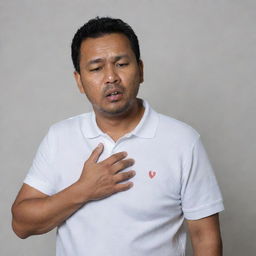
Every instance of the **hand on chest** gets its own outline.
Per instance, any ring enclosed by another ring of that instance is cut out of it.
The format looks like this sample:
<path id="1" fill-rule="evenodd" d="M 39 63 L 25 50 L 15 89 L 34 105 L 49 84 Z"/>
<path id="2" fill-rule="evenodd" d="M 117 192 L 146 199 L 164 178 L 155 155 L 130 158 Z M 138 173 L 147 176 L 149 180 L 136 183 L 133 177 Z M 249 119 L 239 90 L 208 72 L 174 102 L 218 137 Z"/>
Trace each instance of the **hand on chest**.
<path id="1" fill-rule="evenodd" d="M 107 198 L 97 201 L 98 205 L 113 207 L 143 217 L 153 217 L 154 214 L 165 214 L 164 208 L 168 213 L 172 207 L 179 208 L 180 206 L 180 168 L 179 157 L 166 152 L 160 152 L 156 150 L 149 145 L 143 145 L 139 143 L 127 146 L 125 143 L 114 146 L 104 143 L 104 150 L 99 158 L 98 162 L 103 161 L 112 155 L 118 152 L 126 151 L 128 154 L 127 158 L 131 158 L 135 160 L 134 165 L 119 171 L 123 172 L 131 170 L 135 170 L 136 174 L 131 180 L 135 185 L 127 191 L 117 193 Z M 87 160 L 91 153 L 97 142 L 92 145 L 87 145 L 88 150 L 87 151 L 74 154 L 80 150 L 70 150 L 70 154 L 65 156 L 66 160 L 65 164 L 61 163 L 62 166 L 57 169 L 62 170 L 59 176 L 59 189 L 62 189 L 74 183 L 80 176 L 84 162 Z"/>

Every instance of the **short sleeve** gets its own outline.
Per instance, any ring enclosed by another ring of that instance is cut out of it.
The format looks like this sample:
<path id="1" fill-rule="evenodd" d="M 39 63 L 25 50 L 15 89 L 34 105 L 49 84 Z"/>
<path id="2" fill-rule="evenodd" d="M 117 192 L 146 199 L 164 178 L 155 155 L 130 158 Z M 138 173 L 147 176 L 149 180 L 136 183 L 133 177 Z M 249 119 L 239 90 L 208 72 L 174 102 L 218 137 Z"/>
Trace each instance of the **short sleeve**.
<path id="1" fill-rule="evenodd" d="M 54 138 L 54 133 L 52 128 L 50 128 L 46 136 L 45 136 L 40 144 L 35 156 L 31 167 L 26 177 L 25 178 L 24 183 L 29 185 L 34 188 L 45 194 L 50 195 L 54 194 L 55 190 L 54 186 L 55 182 L 54 164 L 54 156 L 56 149 L 56 145 Z"/>
<path id="2" fill-rule="evenodd" d="M 189 153 L 186 159 L 187 160 L 184 166 L 184 170 L 182 180 L 181 198 L 182 204 L 182 208 L 184 215 L 186 219 L 194 220 L 206 217 L 224 210 L 223 201 L 222 197 L 214 172 L 210 163 L 206 152 L 199 135 L 196 141 Z"/>

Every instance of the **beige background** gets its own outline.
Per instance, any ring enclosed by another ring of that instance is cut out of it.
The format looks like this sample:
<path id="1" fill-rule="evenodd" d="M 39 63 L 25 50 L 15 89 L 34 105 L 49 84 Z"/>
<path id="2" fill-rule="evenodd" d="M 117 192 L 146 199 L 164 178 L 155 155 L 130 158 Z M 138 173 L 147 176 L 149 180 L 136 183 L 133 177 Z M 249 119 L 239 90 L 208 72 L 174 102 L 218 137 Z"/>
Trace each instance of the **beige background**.
<path id="1" fill-rule="evenodd" d="M 0 193 L 0 255 L 37 256 L 53 256 L 55 248 L 54 231 L 49 234 L 30 238 L 26 240 L 20 240 L 12 233 L 10 225 L 11 220 L 10 207 L 27 172 L 40 141 L 52 123 L 89 110 L 89 105 L 83 96 L 79 94 L 72 76 L 73 69 L 70 57 L 70 43 L 76 29 L 92 17 L 106 15 L 122 18 L 134 28 L 140 40 L 142 55 L 145 65 L 145 81 L 141 88 L 140 95 L 149 101 L 154 108 L 161 112 L 186 122 L 191 125 L 200 132 L 217 176 L 224 197 L 226 210 L 221 216 L 225 256 L 254 255 L 256 250 L 255 235 L 256 231 L 255 218 L 256 214 L 255 197 L 256 193 L 255 182 L 256 125 L 255 118 L 256 97 L 255 82 L 256 52 L 255 48 L 256 42 L 256 2 L 247 0 L 192 0 L 188 1 L 180 0 L 161 1 L 157 0 L 108 1 L 30 0 L 0 0 L 0 60 L 1 90 L 0 108 L 1 120 L 0 146 L 1 168 Z"/>

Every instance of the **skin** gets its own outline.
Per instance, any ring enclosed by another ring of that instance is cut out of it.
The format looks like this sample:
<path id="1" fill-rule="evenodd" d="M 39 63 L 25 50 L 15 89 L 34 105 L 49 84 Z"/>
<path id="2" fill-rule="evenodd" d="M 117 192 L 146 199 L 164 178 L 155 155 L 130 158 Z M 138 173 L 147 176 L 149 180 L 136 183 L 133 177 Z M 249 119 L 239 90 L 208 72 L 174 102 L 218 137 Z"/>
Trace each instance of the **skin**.
<path id="1" fill-rule="evenodd" d="M 186 221 L 187 223 L 190 236 L 192 244 L 194 254 L 192 255 L 197 256 L 222 256 L 222 242 L 219 222 L 219 218 L 218 214 L 214 214 L 214 215 L 197 220 L 188 220 Z"/>
<path id="2" fill-rule="evenodd" d="M 137 62 L 134 54 L 127 38 L 119 34 L 114 34 L 111 36 L 107 35 L 96 39 L 87 39 L 82 43 L 81 52 L 80 73 L 74 73 L 78 86 L 81 92 L 86 94 L 94 109 L 99 126 L 104 132 L 111 128 L 116 131 L 109 135 L 115 140 L 135 127 L 143 114 L 144 110 L 139 99 L 136 98 L 139 86 L 143 79 L 143 66 L 142 62 Z M 25 238 L 31 235 L 45 233 L 58 226 L 82 206 L 92 200 L 103 199 L 113 194 L 127 190 L 131 188 L 133 183 L 128 181 L 135 175 L 135 171 L 119 172 L 122 170 L 133 165 L 135 160 L 127 158 L 127 152 L 121 152 L 114 154 L 102 162 L 97 161 L 104 148 L 101 143 L 92 153 L 90 157 L 86 160 L 79 180 L 67 188 L 52 196 L 48 196 L 33 188 L 26 184 L 23 185 L 12 207 L 13 220 L 12 223 L 15 233 L 21 238 Z M 106 94 L 112 89 L 117 90 L 121 93 L 118 100 L 110 101 L 106 99 Z M 97 61 L 97 72 L 90 70 L 95 69 L 95 59 L 101 59 L 100 63 Z M 126 183 L 119 183 L 127 180 Z M 99 63 L 102 68 L 98 68 Z"/>
<path id="3" fill-rule="evenodd" d="M 110 135 L 115 141 L 126 133 L 130 131 L 137 125 L 143 114 L 144 109 L 140 100 L 136 98 L 140 85 L 143 81 L 143 65 L 142 61 L 137 62 L 135 55 L 126 36 L 117 33 L 113 33 L 97 38 L 89 38 L 84 41 L 81 46 L 80 73 L 74 71 L 74 75 L 80 92 L 85 94 L 92 105 L 96 115 L 96 120 L 98 125 L 102 130 Z M 114 90 L 118 90 L 121 94 L 120 98 L 116 101 L 110 102 L 105 95 Z"/>
<path id="4" fill-rule="evenodd" d="M 26 184 L 23 185 L 12 207 L 12 211 L 13 217 L 12 224 L 14 232 L 21 238 L 26 238 L 32 235 L 46 233 L 58 226 L 80 208 L 89 201 L 102 199 L 116 193 L 130 189 L 133 185 L 132 181 L 122 184 L 118 183 L 127 180 L 135 176 L 135 171 L 130 171 L 119 173 L 119 171 L 131 166 L 135 163 L 133 159 L 125 159 L 128 153 L 124 152 L 120 152 L 113 155 L 103 161 L 98 162 L 98 158 L 103 151 L 103 145 L 101 144 L 94 150 L 90 156 L 85 162 L 81 175 L 77 182 L 56 194 L 49 196 L 33 188 Z"/>
<path id="5" fill-rule="evenodd" d="M 89 38 L 83 41 L 81 46 L 80 73 L 74 71 L 74 76 L 80 92 L 85 94 L 92 105 L 95 112 L 97 123 L 101 130 L 106 133 L 115 141 L 134 128 L 138 123 L 143 115 L 144 111 L 141 100 L 136 98 L 140 85 L 143 81 L 143 65 L 142 61 L 137 62 L 128 39 L 123 34 L 113 33 L 97 38 Z M 112 195 L 132 188 L 133 183 L 129 181 L 136 174 L 134 170 L 123 172 L 119 171 L 134 165 L 134 160 L 127 158 L 127 152 L 119 152 L 100 162 L 97 160 L 105 148 L 100 143 L 85 162 L 80 178 L 72 185 L 52 196 L 48 196 L 24 183 L 12 207 L 13 219 L 12 223 L 14 232 L 22 239 L 32 235 L 46 233 L 58 226 L 86 203 L 92 200 L 103 199 Z M 218 218 L 217 214 L 198 220 L 187 220 L 188 227 L 195 256 L 221 256 L 222 246 Z M 119 91 L 118 96 L 107 97 L 112 91 Z M 121 184 L 122 180 L 127 182 Z"/>

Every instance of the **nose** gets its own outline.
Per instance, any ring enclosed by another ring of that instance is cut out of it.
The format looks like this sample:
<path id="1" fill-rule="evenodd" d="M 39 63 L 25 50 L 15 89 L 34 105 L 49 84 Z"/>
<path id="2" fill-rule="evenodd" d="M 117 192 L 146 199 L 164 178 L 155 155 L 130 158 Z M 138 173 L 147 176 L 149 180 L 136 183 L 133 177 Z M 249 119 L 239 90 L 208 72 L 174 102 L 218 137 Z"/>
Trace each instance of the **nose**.
<path id="1" fill-rule="evenodd" d="M 119 82 L 120 80 L 119 76 L 116 70 L 115 71 L 115 67 L 111 66 L 106 68 L 105 79 L 105 83 L 108 84 L 114 84 Z"/>

